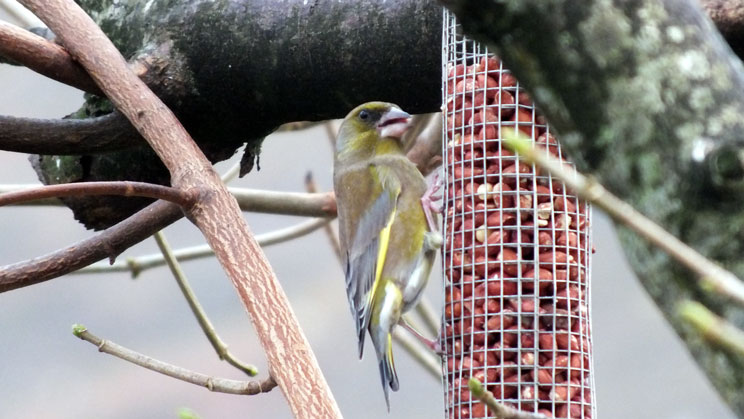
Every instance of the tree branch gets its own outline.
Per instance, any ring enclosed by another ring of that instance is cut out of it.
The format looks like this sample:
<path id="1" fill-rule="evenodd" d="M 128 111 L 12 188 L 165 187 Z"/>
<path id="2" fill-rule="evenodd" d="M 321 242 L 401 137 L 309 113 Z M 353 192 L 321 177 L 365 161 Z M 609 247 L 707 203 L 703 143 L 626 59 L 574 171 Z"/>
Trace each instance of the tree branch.
<path id="1" fill-rule="evenodd" d="M 471 377 L 468 382 L 469 389 L 474 396 L 483 403 L 487 405 L 489 410 L 500 419 L 547 419 L 546 415 L 527 412 L 512 408 L 497 401 L 492 393 L 485 388 L 482 383 L 475 378 Z"/>
<path id="2" fill-rule="evenodd" d="M 740 357 L 744 357 L 744 332 L 724 319 L 716 315 L 703 305 L 697 302 L 685 301 L 678 306 L 678 315 L 706 339 L 710 342 L 714 344 L 725 348 L 736 356 Z"/>
<path id="3" fill-rule="evenodd" d="M 336 216 L 336 206 L 335 197 L 332 192 L 318 193 L 281 192 L 229 187 L 229 190 L 244 211 L 290 215 L 298 215 L 323 218 Z"/>
<path id="4" fill-rule="evenodd" d="M 103 352 L 145 368 L 186 382 L 204 387 L 211 391 L 240 395 L 253 395 L 270 391 L 277 385 L 271 377 L 260 382 L 256 381 L 243 381 L 221 378 L 217 378 L 188 370 L 184 368 L 163 362 L 129 349 L 110 341 L 102 339 L 88 331 L 84 326 L 75 324 L 73 328 L 73 335 L 98 347 L 99 352 Z"/>
<path id="5" fill-rule="evenodd" d="M 550 155 L 547 150 L 534 147 L 531 140 L 505 137 L 502 142 L 508 149 L 518 153 L 520 159 L 544 169 L 554 177 L 558 179 L 580 198 L 595 205 L 620 224 L 627 227 L 652 244 L 665 252 L 696 275 L 703 290 L 709 290 L 731 299 L 744 308 L 744 283 L 732 273 L 709 260 L 636 210 L 632 206 L 613 195 L 594 179 L 588 178 Z"/>
<path id="6" fill-rule="evenodd" d="M 30 260 L 0 267 L 0 293 L 46 281 L 75 271 L 106 258 L 112 263 L 120 253 L 184 216 L 179 207 L 165 202 L 156 202 L 123 221 L 92 237 L 56 251 Z M 236 188 L 231 188 L 240 202 L 242 210 L 302 216 L 336 217 L 335 199 L 332 193 L 304 194 L 300 193 L 265 191 Z M 19 188 L 15 186 L 8 189 Z"/>
<path id="7" fill-rule="evenodd" d="M 116 150 L 143 144 L 142 138 L 138 135 L 129 122 L 123 115 L 116 111 L 103 116 L 81 119 L 43 119 L 6 116 L 0 116 L 0 150 L 27 153 L 67 155 L 67 154 L 96 153 Z"/>
<path id="8" fill-rule="evenodd" d="M 220 338 L 202 306 L 199 302 L 194 292 L 189 283 L 187 278 L 174 254 L 163 233 L 160 231 L 153 236 L 155 239 L 163 257 L 176 281 L 190 308 L 202 330 L 217 353 L 220 359 L 227 362 L 231 365 L 252 377 L 258 374 L 257 368 L 253 365 L 246 364 L 237 358 L 230 352 L 226 343 Z"/>
<path id="9" fill-rule="evenodd" d="M 125 60 L 92 20 L 71 0 L 24 0 L 23 4 L 27 6 L 54 31 L 70 53 L 81 63 L 114 104 L 133 124 L 153 148 L 171 173 L 172 186 L 185 190 L 196 189 L 204 193 L 202 201 L 190 211 L 191 219 L 200 229 L 214 249 L 218 259 L 241 296 L 241 300 L 249 313 L 267 357 L 271 374 L 281 389 L 294 415 L 301 418 L 318 417 L 341 417 L 340 412 L 323 377 L 310 347 L 265 256 L 249 231 L 238 206 L 205 157 L 172 113 L 127 67 Z"/>
<path id="10" fill-rule="evenodd" d="M 47 77 L 87 92 L 102 96 L 101 92 L 82 67 L 76 63 L 62 47 L 28 31 L 6 22 L 0 21 L 0 55 L 20 63 L 30 69 Z"/>
<path id="11" fill-rule="evenodd" d="M 0 194 L 0 206 L 56 197 L 107 195 L 136 196 L 160 199 L 174 203 L 184 208 L 189 208 L 196 202 L 195 194 L 166 186 L 137 182 L 120 181 L 118 182 L 82 182 L 78 183 L 40 186 L 32 189 L 28 189 Z"/>
<path id="12" fill-rule="evenodd" d="M 145 208 L 134 215 L 97 235 L 51 253 L 26 261 L 4 266 L 0 270 L 0 293 L 15 289 L 40 283 L 69 273 L 106 258 L 113 262 L 120 253 L 183 217 L 183 213 L 180 207 L 169 202 L 159 201 Z"/>
<path id="13" fill-rule="evenodd" d="M 162 253 L 154 254 L 136 257 L 129 257 L 111 264 L 102 262 L 98 262 L 73 272 L 71 274 L 95 274 L 117 272 L 130 272 L 134 279 L 146 270 L 165 264 L 165 260 Z M 256 241 L 260 246 L 265 247 L 284 242 L 306 235 L 322 227 L 328 226 L 331 219 L 313 219 L 284 228 L 261 234 L 256 235 Z M 180 262 L 198 259 L 204 257 L 214 256 L 214 252 L 209 245 L 204 244 L 175 250 L 174 257 Z"/>

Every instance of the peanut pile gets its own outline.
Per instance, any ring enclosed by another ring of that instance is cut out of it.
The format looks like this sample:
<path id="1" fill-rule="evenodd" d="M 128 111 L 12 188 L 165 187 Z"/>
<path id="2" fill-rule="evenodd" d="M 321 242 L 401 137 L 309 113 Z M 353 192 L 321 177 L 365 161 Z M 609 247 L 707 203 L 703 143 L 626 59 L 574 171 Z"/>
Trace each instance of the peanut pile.
<path id="1" fill-rule="evenodd" d="M 516 129 L 534 140 L 536 146 L 558 158 L 563 158 L 560 147 L 524 90 L 518 88 L 515 78 L 493 57 L 472 60 L 472 65 L 461 64 L 448 68 L 445 109 L 447 140 L 446 162 L 448 174 L 445 258 L 445 319 L 442 340 L 446 358 L 447 404 L 451 418 L 484 418 L 490 416 L 484 404 L 472 398 L 467 384 L 470 377 L 476 377 L 505 405 L 558 418 L 592 418 L 591 348 L 586 281 L 589 255 L 589 209 L 557 181 L 533 166 L 521 162 L 498 140 Z"/>

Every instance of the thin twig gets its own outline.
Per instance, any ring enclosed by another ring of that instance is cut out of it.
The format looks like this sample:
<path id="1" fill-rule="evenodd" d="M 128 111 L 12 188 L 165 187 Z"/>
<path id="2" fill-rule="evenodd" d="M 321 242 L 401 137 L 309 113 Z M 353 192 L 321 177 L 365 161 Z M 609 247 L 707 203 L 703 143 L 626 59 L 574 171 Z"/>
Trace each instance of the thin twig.
<path id="1" fill-rule="evenodd" d="M 425 127 L 411 144 L 409 149 L 406 154 L 409 159 L 416 164 L 420 172 L 426 176 L 438 168 L 442 163 L 442 118 L 441 114 L 434 114 L 429 118 Z"/>
<path id="2" fill-rule="evenodd" d="M 33 12 L 44 21 L 74 58 L 85 68 L 111 101 L 131 122 L 147 141 L 170 172 L 172 186 L 182 190 L 195 190 L 201 192 L 206 198 L 188 212 L 189 220 L 197 226 L 215 251 L 216 257 L 239 294 L 241 302 L 251 317 L 256 333 L 265 353 L 272 376 L 281 389 L 293 414 L 298 418 L 325 417 L 341 417 L 340 411 L 308 342 L 281 286 L 265 255 L 255 241 L 237 204 L 205 156 L 173 113 L 127 66 L 125 59 L 94 21 L 72 0 L 20 0 Z"/>
<path id="3" fill-rule="evenodd" d="M 546 415 L 535 413 L 525 412 L 512 408 L 501 403 L 496 400 L 491 392 L 486 390 L 480 381 L 475 378 L 471 377 L 468 383 L 469 388 L 473 396 L 485 404 L 491 412 L 495 414 L 497 419 L 547 419 Z"/>
<path id="4" fill-rule="evenodd" d="M 311 128 L 325 123 L 325 121 L 297 121 L 293 122 L 285 123 L 279 126 L 274 132 L 289 132 L 303 130 Z"/>
<path id="5" fill-rule="evenodd" d="M 582 175 L 568 165 L 564 165 L 557 159 L 547 155 L 546 151 L 535 148 L 530 140 L 515 138 L 504 138 L 504 145 L 519 153 L 520 158 L 539 166 L 561 181 L 582 199 L 592 203 L 603 210 L 615 220 L 626 226 L 685 266 L 696 274 L 701 282 L 701 287 L 726 296 L 744 306 L 744 283 L 732 273 L 722 268 L 693 249 L 640 213 L 627 203 L 613 195 L 594 179 Z"/>
<path id="6" fill-rule="evenodd" d="M 14 203 L 59 197 L 106 195 L 136 196 L 160 199 L 175 203 L 182 207 L 187 208 L 192 206 L 196 200 L 196 196 L 192 193 L 167 186 L 142 182 L 122 181 L 113 181 L 109 182 L 83 182 L 64 184 L 39 186 L 35 188 L 11 192 L 0 195 L 0 206 L 10 205 Z"/>
<path id="7" fill-rule="evenodd" d="M 74 274 L 95 274 L 117 272 L 130 272 L 134 279 L 143 272 L 152 268 L 164 265 L 166 260 L 161 253 L 136 257 L 129 257 L 122 260 L 118 260 L 112 264 L 105 262 L 98 262 L 71 273 Z M 314 219 L 302 222 L 288 227 L 254 236 L 259 245 L 265 247 L 284 242 L 306 235 L 329 223 L 331 219 Z M 215 252 L 206 244 L 174 250 L 173 255 L 180 262 L 213 256 Z"/>
<path id="8" fill-rule="evenodd" d="M 324 226 L 324 230 L 328 239 L 332 249 L 338 260 L 341 264 L 343 259 L 340 244 L 337 236 L 330 223 L 329 223 Z M 307 172 L 305 179 L 305 185 L 307 192 L 312 193 L 317 193 L 318 189 L 313 177 L 312 172 Z"/>
<path id="9" fill-rule="evenodd" d="M 704 338 L 713 343 L 721 346 L 736 354 L 740 357 L 744 357 L 744 332 L 724 319 L 716 315 L 699 302 L 688 301 L 684 301 L 679 304 L 677 309 L 680 316 L 699 332 Z"/>
<path id="10" fill-rule="evenodd" d="M 338 129 L 335 125 L 335 121 L 327 121 L 323 126 L 324 128 L 330 143 L 333 149 L 335 149 L 335 145 L 337 134 Z"/>
<path id="11" fill-rule="evenodd" d="M 243 381 L 213 377 L 160 361 L 129 349 L 110 341 L 102 339 L 89 332 L 84 326 L 75 324 L 73 328 L 73 335 L 98 347 L 98 350 L 134 364 L 177 379 L 204 387 L 211 391 L 231 394 L 246 395 L 253 395 L 267 392 L 277 386 L 274 380 L 270 377 L 262 381 Z"/>
<path id="12" fill-rule="evenodd" d="M 276 214 L 297 215 L 316 217 L 336 217 L 336 204 L 333 192 L 309 194 L 303 193 L 268 191 L 229 187 L 228 189 L 235 198 L 243 211 L 247 211 Z"/>
<path id="13" fill-rule="evenodd" d="M 441 363 L 437 357 L 432 352 L 426 348 L 416 339 L 411 335 L 404 331 L 399 327 L 395 327 L 393 333 L 393 338 L 401 347 L 413 357 L 415 361 L 419 364 L 436 380 L 441 380 L 442 376 L 442 368 Z"/>
<path id="14" fill-rule="evenodd" d="M 264 213 L 325 218 L 332 218 L 336 216 L 336 208 L 335 197 L 332 192 L 316 193 L 284 192 L 232 187 L 227 188 L 235 197 L 242 211 Z M 0 186 L 0 194 L 4 193 L 29 190 L 42 187 L 37 184 L 9 184 Z M 61 201 L 53 198 L 34 201 L 19 202 L 13 205 L 62 205 Z M 224 174 L 232 175 L 232 168 Z"/>
<path id="15" fill-rule="evenodd" d="M 171 248 L 162 232 L 157 232 L 153 236 L 167 263 L 192 312 L 196 318 L 200 326 L 220 358 L 221 359 L 252 377 L 257 375 L 258 371 L 255 366 L 244 363 L 238 359 L 230 352 L 226 343 L 220 338 L 202 306 L 199 302 L 184 273 L 175 257 Z"/>
<path id="16" fill-rule="evenodd" d="M 415 308 L 416 312 L 423 321 L 425 326 L 429 332 L 438 336 L 440 324 L 441 318 L 436 313 L 431 302 L 429 300 L 424 294 Z"/>
<path id="17" fill-rule="evenodd" d="M 64 48 L 31 32 L 6 22 L 0 20 L 0 55 L 19 63 L 34 71 L 52 79 L 87 92 L 102 96 L 101 91 L 82 67 L 74 61 Z"/>
<path id="18" fill-rule="evenodd" d="M 0 8 L 4 10 L 26 28 L 40 27 L 44 25 L 36 16 L 27 9 L 14 0 L 0 0 Z"/>
<path id="19" fill-rule="evenodd" d="M 235 179 L 236 179 L 240 171 L 240 162 L 238 162 L 234 164 L 226 171 L 221 176 L 222 181 L 226 184 L 229 183 Z"/>
<path id="20" fill-rule="evenodd" d="M 419 139 L 420 135 L 428 124 L 433 114 L 416 114 L 411 117 L 410 127 L 403 136 L 402 141 L 404 152 L 408 152 L 416 143 Z"/>

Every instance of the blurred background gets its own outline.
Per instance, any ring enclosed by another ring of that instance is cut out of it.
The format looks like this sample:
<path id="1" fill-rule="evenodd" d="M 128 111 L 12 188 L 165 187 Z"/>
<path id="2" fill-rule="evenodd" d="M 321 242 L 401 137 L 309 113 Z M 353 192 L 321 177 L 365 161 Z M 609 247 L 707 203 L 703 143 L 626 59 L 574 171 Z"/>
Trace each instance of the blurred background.
<path id="1" fill-rule="evenodd" d="M 176 418 L 180 408 L 189 408 L 203 418 L 255 417 L 284 418 L 292 417 L 278 388 L 267 394 L 247 397 L 212 393 L 203 388 L 172 379 L 98 352 L 95 347 L 72 336 L 71 324 L 82 323 L 99 336 L 161 360 L 214 376 L 245 380 L 245 375 L 220 361 L 199 328 L 167 267 L 147 270 L 134 281 L 128 274 L 71 275 L 0 295 L 0 418 Z M 598 412 L 600 418 L 733 418 L 639 284 L 623 256 L 610 221 L 595 210 L 593 236 L 596 253 L 593 260 L 592 293 L 594 364 Z M 375 359 L 368 347 L 364 361 L 357 360 L 356 340 L 345 294 L 342 271 L 322 229 L 300 239 L 264 249 L 289 298 L 343 414 L 348 418 L 443 418 L 442 386 L 398 347 L 395 357 L 402 389 L 391 396 L 391 413 L 386 412 Z M 332 147 L 323 127 L 272 135 L 264 142 L 260 169 L 231 184 L 238 187 L 304 192 L 304 175 L 312 171 L 321 190 L 332 189 Z M 62 207 L 0 207 L 0 266 L 47 253 L 93 235 L 72 219 L 71 211 Z M 213 258 L 183 263 L 183 267 L 218 332 L 236 357 L 259 366 L 260 378 L 266 378 L 266 363 L 249 319 L 219 264 Z M 56 119 L 75 111 L 83 101 L 82 93 L 24 69 L 0 64 L 0 114 Z M 0 151 L 0 184 L 39 183 L 25 155 Z M 164 231 L 174 249 L 204 243 L 200 232 L 184 219 Z M 301 222 L 299 217 L 244 214 L 254 233 L 267 232 Z M 433 272 L 427 292 L 438 310 L 441 304 L 442 271 Z M 154 240 L 147 240 L 124 253 L 123 257 L 157 253 Z M 216 166 L 223 173 L 238 157 Z M 0 10 L 0 20 L 18 22 Z"/>

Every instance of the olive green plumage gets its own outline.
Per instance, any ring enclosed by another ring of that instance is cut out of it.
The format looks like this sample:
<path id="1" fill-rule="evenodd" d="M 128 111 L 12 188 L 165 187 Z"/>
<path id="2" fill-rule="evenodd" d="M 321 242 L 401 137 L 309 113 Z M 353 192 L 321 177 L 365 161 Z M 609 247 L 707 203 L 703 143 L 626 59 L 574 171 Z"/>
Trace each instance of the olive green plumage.
<path id="1" fill-rule="evenodd" d="M 365 333 L 369 333 L 377 354 L 386 402 L 389 408 L 388 387 L 396 392 L 399 386 L 392 355 L 392 331 L 399 322 L 402 314 L 414 306 L 425 286 L 436 252 L 441 244 L 441 234 L 430 230 L 421 200 L 427 189 L 426 181 L 414 164 L 407 159 L 401 148 L 400 137 L 408 126 L 409 115 L 391 103 L 371 102 L 356 108 L 349 113 L 341 125 L 337 139 L 334 167 L 334 187 L 337 200 L 341 246 L 343 251 L 347 293 L 358 336 L 360 359 L 363 352 Z"/>

